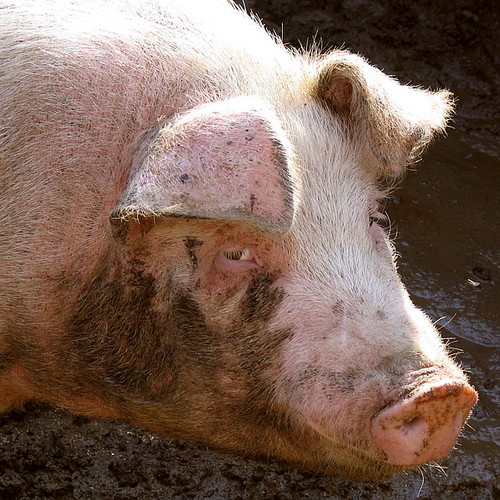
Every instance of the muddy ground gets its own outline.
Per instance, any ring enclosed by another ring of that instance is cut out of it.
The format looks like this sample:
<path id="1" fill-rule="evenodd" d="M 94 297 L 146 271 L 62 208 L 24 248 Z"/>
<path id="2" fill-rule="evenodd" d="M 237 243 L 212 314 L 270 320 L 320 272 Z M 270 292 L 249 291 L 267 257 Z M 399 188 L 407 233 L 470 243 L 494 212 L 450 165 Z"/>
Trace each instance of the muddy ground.
<path id="1" fill-rule="evenodd" d="M 90 420 L 39 406 L 16 411 L 0 419 L 0 499 L 8 499 L 255 499 L 407 499 L 500 500 L 500 277 L 500 98 L 500 7 L 496 0 L 458 0 L 450 2 L 395 0 L 248 0 L 247 5 L 256 11 L 266 24 L 293 44 L 309 45 L 312 35 L 326 47 L 345 47 L 365 55 L 372 63 L 403 81 L 434 88 L 447 86 L 458 98 L 454 128 L 446 139 L 438 141 L 416 171 L 412 171 L 388 204 L 400 257 L 400 271 L 415 301 L 439 322 L 443 336 L 451 340 L 480 395 L 480 402 L 458 449 L 440 464 L 374 483 L 353 483 L 332 477 L 315 476 L 274 463 L 262 463 L 226 455 L 193 444 L 165 439 L 131 426 Z"/>

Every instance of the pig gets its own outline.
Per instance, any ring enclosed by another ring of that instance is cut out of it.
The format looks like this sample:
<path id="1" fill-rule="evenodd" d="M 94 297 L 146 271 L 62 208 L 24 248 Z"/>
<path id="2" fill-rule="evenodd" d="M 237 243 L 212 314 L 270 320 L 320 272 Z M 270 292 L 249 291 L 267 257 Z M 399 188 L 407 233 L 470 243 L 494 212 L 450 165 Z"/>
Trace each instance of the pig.
<path id="1" fill-rule="evenodd" d="M 443 458 L 453 447 L 478 397 L 459 365 L 451 358 L 430 318 L 414 306 L 397 273 L 394 250 L 384 225 L 380 204 L 433 137 L 444 130 L 454 102 L 449 92 L 406 87 L 347 50 L 297 51 L 287 48 L 240 8 L 224 0 L 0 0 L 0 205 L 0 411 L 5 412 L 33 399 L 93 418 L 122 420 L 174 438 L 182 438 L 243 455 L 281 460 L 307 470 L 357 479 L 375 479 Z"/>

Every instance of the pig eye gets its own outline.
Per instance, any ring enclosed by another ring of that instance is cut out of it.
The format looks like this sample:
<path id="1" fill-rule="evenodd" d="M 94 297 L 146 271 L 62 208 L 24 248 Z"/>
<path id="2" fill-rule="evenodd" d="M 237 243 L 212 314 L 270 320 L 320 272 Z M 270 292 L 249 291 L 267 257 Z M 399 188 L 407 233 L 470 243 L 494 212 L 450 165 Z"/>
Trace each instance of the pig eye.
<path id="1" fill-rule="evenodd" d="M 252 269 L 257 269 L 261 267 L 261 263 L 255 255 L 253 251 L 245 247 L 244 249 L 221 251 L 217 254 L 215 261 L 216 266 L 220 269 L 227 271 L 237 272 Z"/>
<path id="2" fill-rule="evenodd" d="M 243 250 L 224 252 L 223 253 L 224 257 L 229 260 L 238 261 L 246 261 L 250 260 L 251 256 L 251 253 L 249 249 L 243 249 Z"/>

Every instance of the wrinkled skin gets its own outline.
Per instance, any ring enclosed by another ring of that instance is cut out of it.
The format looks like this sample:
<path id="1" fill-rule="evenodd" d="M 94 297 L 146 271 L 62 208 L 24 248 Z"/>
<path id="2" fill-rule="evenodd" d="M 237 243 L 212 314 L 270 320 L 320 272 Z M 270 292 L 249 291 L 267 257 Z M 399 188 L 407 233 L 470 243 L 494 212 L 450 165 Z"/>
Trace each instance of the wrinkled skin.
<path id="1" fill-rule="evenodd" d="M 450 110 L 449 95 L 402 87 L 356 56 L 338 51 L 324 57 L 290 54 L 245 16 L 223 3 L 183 5 L 176 2 L 143 5 L 95 1 L 77 14 L 50 1 L 42 6 L 27 0 L 0 12 L 8 29 L 0 48 L 0 99 L 5 112 L 0 121 L 0 161 L 2 217 L 0 231 L 2 281 L 0 316 L 0 409 L 5 411 L 34 398 L 86 415 L 126 420 L 172 436 L 196 440 L 224 449 L 262 456 L 274 456 L 313 470 L 360 478 L 375 478 L 445 456 L 451 448 L 477 397 L 459 367 L 451 360 L 430 320 L 413 306 L 397 274 L 391 244 L 380 224 L 379 203 L 385 192 L 380 179 L 394 180 L 435 134 L 443 129 Z M 236 28 L 227 35 L 216 27 L 219 20 Z"/>

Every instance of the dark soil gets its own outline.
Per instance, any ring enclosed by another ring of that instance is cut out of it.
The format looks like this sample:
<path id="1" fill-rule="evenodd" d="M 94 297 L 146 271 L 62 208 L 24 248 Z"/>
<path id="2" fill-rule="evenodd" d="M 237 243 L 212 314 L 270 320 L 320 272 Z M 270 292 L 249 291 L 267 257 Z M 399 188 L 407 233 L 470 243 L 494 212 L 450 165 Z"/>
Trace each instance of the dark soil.
<path id="1" fill-rule="evenodd" d="M 500 4 L 495 0 L 456 0 L 452 2 L 429 0 L 248 0 L 246 5 L 262 17 L 266 25 L 294 45 L 310 46 L 313 37 L 325 47 L 344 47 L 365 55 L 372 63 L 402 81 L 429 87 L 450 89 L 458 98 L 454 128 L 446 139 L 438 141 L 389 202 L 387 207 L 393 221 L 397 249 L 401 252 L 400 271 L 416 303 L 439 321 L 443 336 L 450 339 L 480 395 L 480 402 L 458 448 L 443 463 L 374 483 L 356 483 L 306 473 L 277 464 L 257 462 L 223 454 L 182 441 L 172 441 L 127 425 L 95 421 L 36 405 L 0 418 L 0 499 L 128 499 L 351 499 L 500 500 L 500 143 Z"/>

